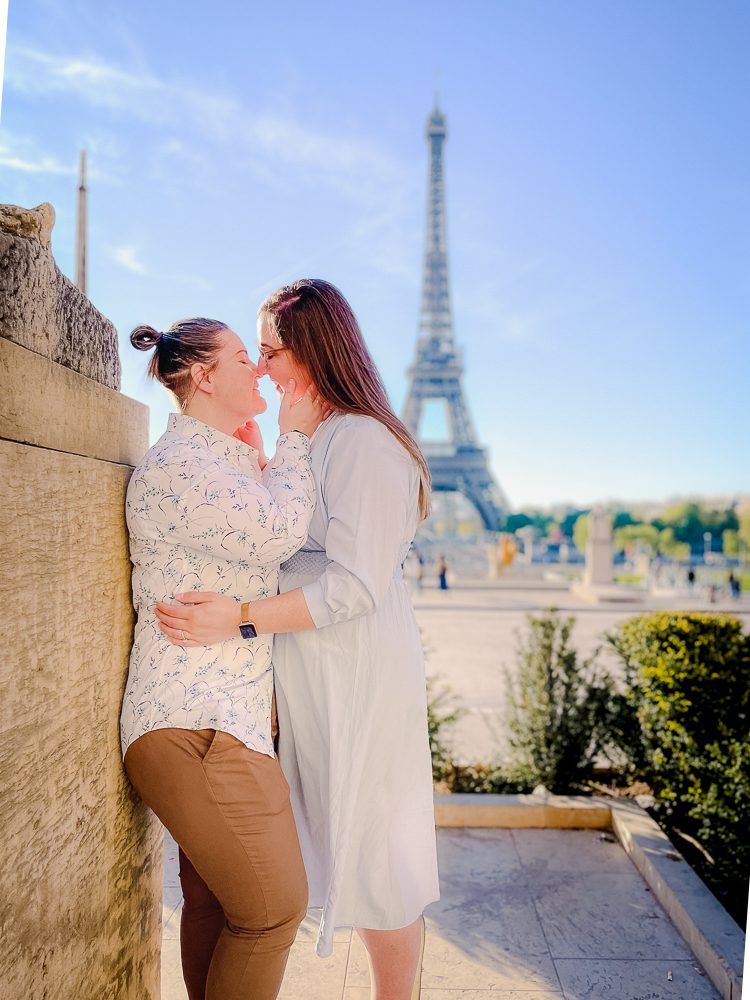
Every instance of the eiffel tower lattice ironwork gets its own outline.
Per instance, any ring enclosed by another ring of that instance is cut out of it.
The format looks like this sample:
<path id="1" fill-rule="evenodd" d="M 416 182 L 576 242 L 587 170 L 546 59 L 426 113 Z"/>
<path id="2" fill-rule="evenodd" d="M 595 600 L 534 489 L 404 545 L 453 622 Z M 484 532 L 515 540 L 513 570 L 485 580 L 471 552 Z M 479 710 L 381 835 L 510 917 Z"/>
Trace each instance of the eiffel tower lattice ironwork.
<path id="1" fill-rule="evenodd" d="M 426 238 L 419 333 L 415 361 L 408 371 L 409 385 L 403 420 L 420 442 L 431 471 L 433 491 L 458 491 L 475 505 L 486 530 L 499 531 L 508 503 L 490 471 L 485 450 L 478 444 L 462 388 L 463 364 L 454 337 L 448 270 L 443 156 L 443 147 L 447 134 L 445 117 L 439 109 L 437 100 L 427 122 L 426 137 L 430 151 Z M 433 400 L 444 401 L 449 419 L 449 440 L 431 441 L 420 436 L 420 425 L 424 404 Z"/>

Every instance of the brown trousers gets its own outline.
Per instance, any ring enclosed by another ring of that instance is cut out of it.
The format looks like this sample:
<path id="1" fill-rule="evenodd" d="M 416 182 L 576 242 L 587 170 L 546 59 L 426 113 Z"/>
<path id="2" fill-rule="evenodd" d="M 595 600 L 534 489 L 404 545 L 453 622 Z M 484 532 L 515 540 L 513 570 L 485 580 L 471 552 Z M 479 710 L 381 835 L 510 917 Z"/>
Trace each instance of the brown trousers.
<path id="1" fill-rule="evenodd" d="M 184 899 L 181 927 L 181 949 L 183 972 L 190 1000 L 275 1000 L 279 991 L 288 955 L 307 906 L 307 883 L 289 799 L 289 788 L 276 759 L 249 749 L 231 735 L 220 731 L 164 728 L 142 735 L 128 748 L 124 768 L 137 792 L 161 820 L 180 846 L 180 877 Z"/>

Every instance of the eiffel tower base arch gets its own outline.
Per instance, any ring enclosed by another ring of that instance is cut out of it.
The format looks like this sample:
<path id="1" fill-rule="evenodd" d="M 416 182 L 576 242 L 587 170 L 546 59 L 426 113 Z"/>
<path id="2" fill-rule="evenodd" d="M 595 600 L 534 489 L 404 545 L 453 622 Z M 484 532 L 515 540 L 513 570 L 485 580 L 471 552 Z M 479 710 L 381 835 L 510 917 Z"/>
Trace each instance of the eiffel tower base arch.
<path id="1" fill-rule="evenodd" d="M 458 447 L 452 455 L 431 454 L 429 450 L 425 451 L 432 478 L 432 488 L 434 492 L 459 492 L 476 508 L 485 530 L 493 532 L 501 531 L 507 504 L 492 476 L 487 465 L 485 451 L 480 448 Z"/>

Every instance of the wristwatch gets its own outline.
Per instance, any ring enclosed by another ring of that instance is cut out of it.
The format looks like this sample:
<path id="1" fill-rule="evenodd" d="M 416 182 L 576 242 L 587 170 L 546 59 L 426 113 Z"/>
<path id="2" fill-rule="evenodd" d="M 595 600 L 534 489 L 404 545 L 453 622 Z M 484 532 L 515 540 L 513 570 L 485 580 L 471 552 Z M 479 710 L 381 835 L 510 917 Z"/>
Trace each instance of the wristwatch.
<path id="1" fill-rule="evenodd" d="M 257 637 L 258 633 L 254 623 L 250 619 L 250 613 L 249 608 L 250 602 L 243 602 L 241 605 L 241 618 L 239 627 L 241 635 L 245 639 L 252 639 Z"/>

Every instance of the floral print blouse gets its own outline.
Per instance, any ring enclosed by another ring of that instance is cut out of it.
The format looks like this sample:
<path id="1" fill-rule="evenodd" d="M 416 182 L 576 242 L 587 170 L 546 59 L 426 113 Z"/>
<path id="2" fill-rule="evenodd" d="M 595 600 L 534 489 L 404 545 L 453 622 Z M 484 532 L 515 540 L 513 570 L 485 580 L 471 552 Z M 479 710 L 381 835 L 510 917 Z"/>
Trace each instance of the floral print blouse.
<path id="1" fill-rule="evenodd" d="M 305 540 L 316 501 L 308 438 L 297 431 L 280 436 L 275 455 L 262 474 L 255 449 L 187 415 L 172 413 L 165 432 L 134 471 L 127 492 L 126 514 L 130 537 L 133 598 L 137 619 L 121 716 L 122 754 L 140 736 L 157 728 L 216 729 L 230 733 L 251 749 L 274 756 L 271 723 L 273 684 L 271 660 L 273 635 L 262 635 L 247 641 L 238 636 L 209 646 L 186 648 L 171 644 L 159 628 L 154 605 L 187 591 L 214 591 L 244 602 L 277 594 L 279 564 L 299 549 Z"/>

